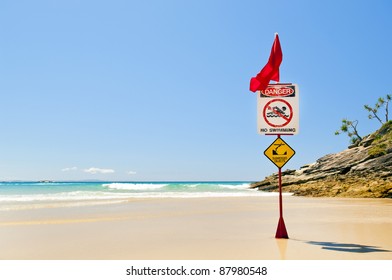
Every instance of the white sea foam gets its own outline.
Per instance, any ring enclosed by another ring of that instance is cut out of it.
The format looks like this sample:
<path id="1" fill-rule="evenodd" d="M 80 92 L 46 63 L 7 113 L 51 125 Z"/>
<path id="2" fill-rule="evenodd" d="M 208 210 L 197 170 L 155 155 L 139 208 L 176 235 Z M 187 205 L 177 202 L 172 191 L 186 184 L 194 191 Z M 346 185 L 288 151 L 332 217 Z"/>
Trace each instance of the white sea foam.
<path id="1" fill-rule="evenodd" d="M 109 189 L 126 190 L 142 191 L 145 190 L 154 190 L 163 188 L 164 187 L 168 185 L 166 184 L 162 184 L 142 183 L 136 183 L 138 184 L 132 183 L 112 183 L 108 184 L 103 184 L 103 186 L 109 188 Z"/>
<path id="2" fill-rule="evenodd" d="M 225 189 L 223 188 L 238 190 L 245 190 L 249 189 L 250 185 L 251 184 L 245 183 L 243 184 L 234 185 L 228 184 L 218 184 L 219 189 L 220 188 L 222 188 Z"/>
<path id="3" fill-rule="evenodd" d="M 60 188 L 51 185 L 47 188 L 33 187 L 41 184 L 22 183 L 20 184 L 9 184 L 1 189 L 0 202 L 0 211 L 5 211 L 14 209 L 45 208 L 47 204 L 51 207 L 61 207 L 91 205 L 95 204 L 124 202 L 140 198 L 192 198 L 233 197 L 265 197 L 276 196 L 279 194 L 259 191 L 254 189 L 250 189 L 248 183 L 202 182 L 183 183 L 179 182 L 169 183 L 165 182 L 159 183 L 120 183 L 105 183 L 101 184 L 93 183 L 62 183 Z M 18 191 L 19 185 L 29 186 Z"/>
<path id="4" fill-rule="evenodd" d="M 211 185 L 209 186 L 214 186 L 219 189 L 225 189 L 223 188 L 232 189 L 236 189 L 241 190 L 248 189 L 250 186 L 251 185 L 247 183 L 239 184 L 234 184 L 236 183 L 231 184 L 225 183 L 227 184 L 217 183 L 198 183 L 192 184 L 184 183 L 185 186 L 189 188 L 195 188 L 205 186 Z"/>
<path id="5" fill-rule="evenodd" d="M 162 198 L 188 199 L 197 198 L 212 198 L 235 197 L 274 197 L 278 196 L 278 193 L 270 193 L 258 191 L 252 192 L 235 193 L 231 192 L 223 192 L 219 193 L 215 192 L 197 192 L 193 193 L 175 192 L 151 192 L 147 193 L 143 192 L 139 193 L 103 193 L 79 192 L 74 192 L 67 195 L 62 194 L 52 195 L 37 195 L 15 196 L 8 196 L 0 198 L 0 211 L 9 211 L 35 209 L 46 208 L 78 207 L 87 206 L 111 204 L 123 203 L 127 202 L 131 199 Z M 290 193 L 285 193 L 282 195 L 287 196 L 293 195 Z"/>
<path id="6" fill-rule="evenodd" d="M 235 197 L 258 196 L 276 196 L 279 194 L 275 193 L 264 192 L 253 190 L 248 191 L 250 192 L 150 192 L 126 193 L 118 192 L 120 193 L 106 192 L 97 192 L 79 191 L 51 194 L 40 194 L 18 195 L 8 195 L 0 197 L 0 202 L 3 203 L 15 202 L 19 203 L 27 202 L 62 201 L 82 201 L 101 200 L 120 199 L 143 198 L 152 198 L 156 197 L 165 198 L 177 198 L 208 197 Z M 283 194 L 287 196 L 292 194 Z"/>

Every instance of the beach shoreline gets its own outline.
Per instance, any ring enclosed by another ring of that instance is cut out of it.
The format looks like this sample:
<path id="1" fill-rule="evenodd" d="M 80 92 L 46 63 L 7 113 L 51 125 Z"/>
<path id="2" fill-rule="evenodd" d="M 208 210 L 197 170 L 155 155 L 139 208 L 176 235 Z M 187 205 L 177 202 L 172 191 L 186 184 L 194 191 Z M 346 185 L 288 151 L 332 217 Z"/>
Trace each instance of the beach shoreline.
<path id="1" fill-rule="evenodd" d="M 41 207 L 0 212 L 0 239 L 1 246 L 0 259 L 5 260 L 208 260 L 282 260 L 392 260 L 392 200 L 386 199 L 311 198 L 284 196 L 284 217 L 288 233 L 289 239 L 274 239 L 278 218 L 278 197 L 256 197 L 172 198 L 149 198 L 124 200 L 100 205 L 70 205 L 66 207 Z"/>

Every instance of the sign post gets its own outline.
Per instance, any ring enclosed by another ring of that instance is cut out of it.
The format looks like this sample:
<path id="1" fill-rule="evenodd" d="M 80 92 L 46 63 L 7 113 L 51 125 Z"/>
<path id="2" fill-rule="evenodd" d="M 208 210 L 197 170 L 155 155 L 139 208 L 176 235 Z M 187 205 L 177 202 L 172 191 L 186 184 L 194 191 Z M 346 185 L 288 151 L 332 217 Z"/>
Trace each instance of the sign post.
<path id="1" fill-rule="evenodd" d="M 279 203 L 280 217 L 276 234 L 276 238 L 288 238 L 287 230 L 284 224 L 283 215 L 282 197 L 281 168 L 295 153 L 281 138 L 281 135 L 294 135 L 298 133 L 299 129 L 299 113 L 298 109 L 299 105 L 299 95 L 298 86 L 294 84 L 268 84 L 271 80 L 279 82 L 280 78 L 279 68 L 283 58 L 283 56 L 278 34 L 275 32 L 275 39 L 273 44 L 268 62 L 256 76 L 251 78 L 249 90 L 253 92 L 258 91 L 257 113 L 258 133 L 265 135 L 276 135 L 277 139 L 274 142 L 264 153 L 278 168 L 279 188 Z"/>
<path id="2" fill-rule="evenodd" d="M 278 169 L 279 193 L 279 214 L 280 212 L 279 218 L 278 225 L 276 233 L 275 238 L 282 238 L 287 239 L 289 238 L 288 235 L 284 221 L 283 216 L 283 208 L 282 191 L 281 172 L 281 168 Z"/>
<path id="3" fill-rule="evenodd" d="M 275 238 L 280 238 L 289 239 L 283 216 L 282 181 L 282 167 L 294 156 L 295 152 L 281 137 L 281 135 L 294 135 L 299 133 L 299 94 L 298 85 L 289 83 L 291 84 L 271 84 L 263 91 L 259 91 L 257 106 L 258 133 L 265 135 L 276 135 L 277 137 L 273 143 L 264 151 L 264 155 L 273 163 L 277 166 L 278 170 L 279 204 L 279 219 Z"/>
<path id="4" fill-rule="evenodd" d="M 281 170 L 284 165 L 294 156 L 295 152 L 278 134 L 277 139 L 264 151 L 264 155 L 274 163 L 278 168 L 278 176 L 279 198 L 279 220 L 275 238 L 283 238 L 288 239 L 288 235 L 284 221 L 283 216 L 283 208 L 282 189 Z"/>

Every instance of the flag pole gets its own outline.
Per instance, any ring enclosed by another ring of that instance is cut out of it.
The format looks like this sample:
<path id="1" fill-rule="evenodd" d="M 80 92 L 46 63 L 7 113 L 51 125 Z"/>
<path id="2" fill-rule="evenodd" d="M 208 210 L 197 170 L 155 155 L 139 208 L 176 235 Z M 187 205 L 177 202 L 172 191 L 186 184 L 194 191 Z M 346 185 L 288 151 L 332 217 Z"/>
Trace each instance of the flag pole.
<path id="1" fill-rule="evenodd" d="M 284 221 L 283 216 L 283 209 L 282 190 L 282 176 L 281 167 L 279 167 L 278 170 L 278 176 L 279 196 L 279 218 L 278 225 L 275 237 L 276 238 L 288 239 L 289 238 L 288 235 Z M 278 133 L 277 137 L 278 139 L 282 137 Z"/>

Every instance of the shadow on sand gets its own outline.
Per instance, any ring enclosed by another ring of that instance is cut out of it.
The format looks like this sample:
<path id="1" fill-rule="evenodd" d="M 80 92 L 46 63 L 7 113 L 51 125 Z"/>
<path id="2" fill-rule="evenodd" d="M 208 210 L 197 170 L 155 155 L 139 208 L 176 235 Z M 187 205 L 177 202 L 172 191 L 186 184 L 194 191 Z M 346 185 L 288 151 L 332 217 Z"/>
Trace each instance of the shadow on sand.
<path id="1" fill-rule="evenodd" d="M 359 244 L 344 243 L 330 242 L 307 241 L 306 241 L 303 242 L 313 245 L 316 245 L 321 246 L 321 249 L 328 250 L 338 251 L 342 252 L 361 253 L 383 252 L 392 252 L 392 251 L 379 248 L 379 247 L 363 245 Z"/>

